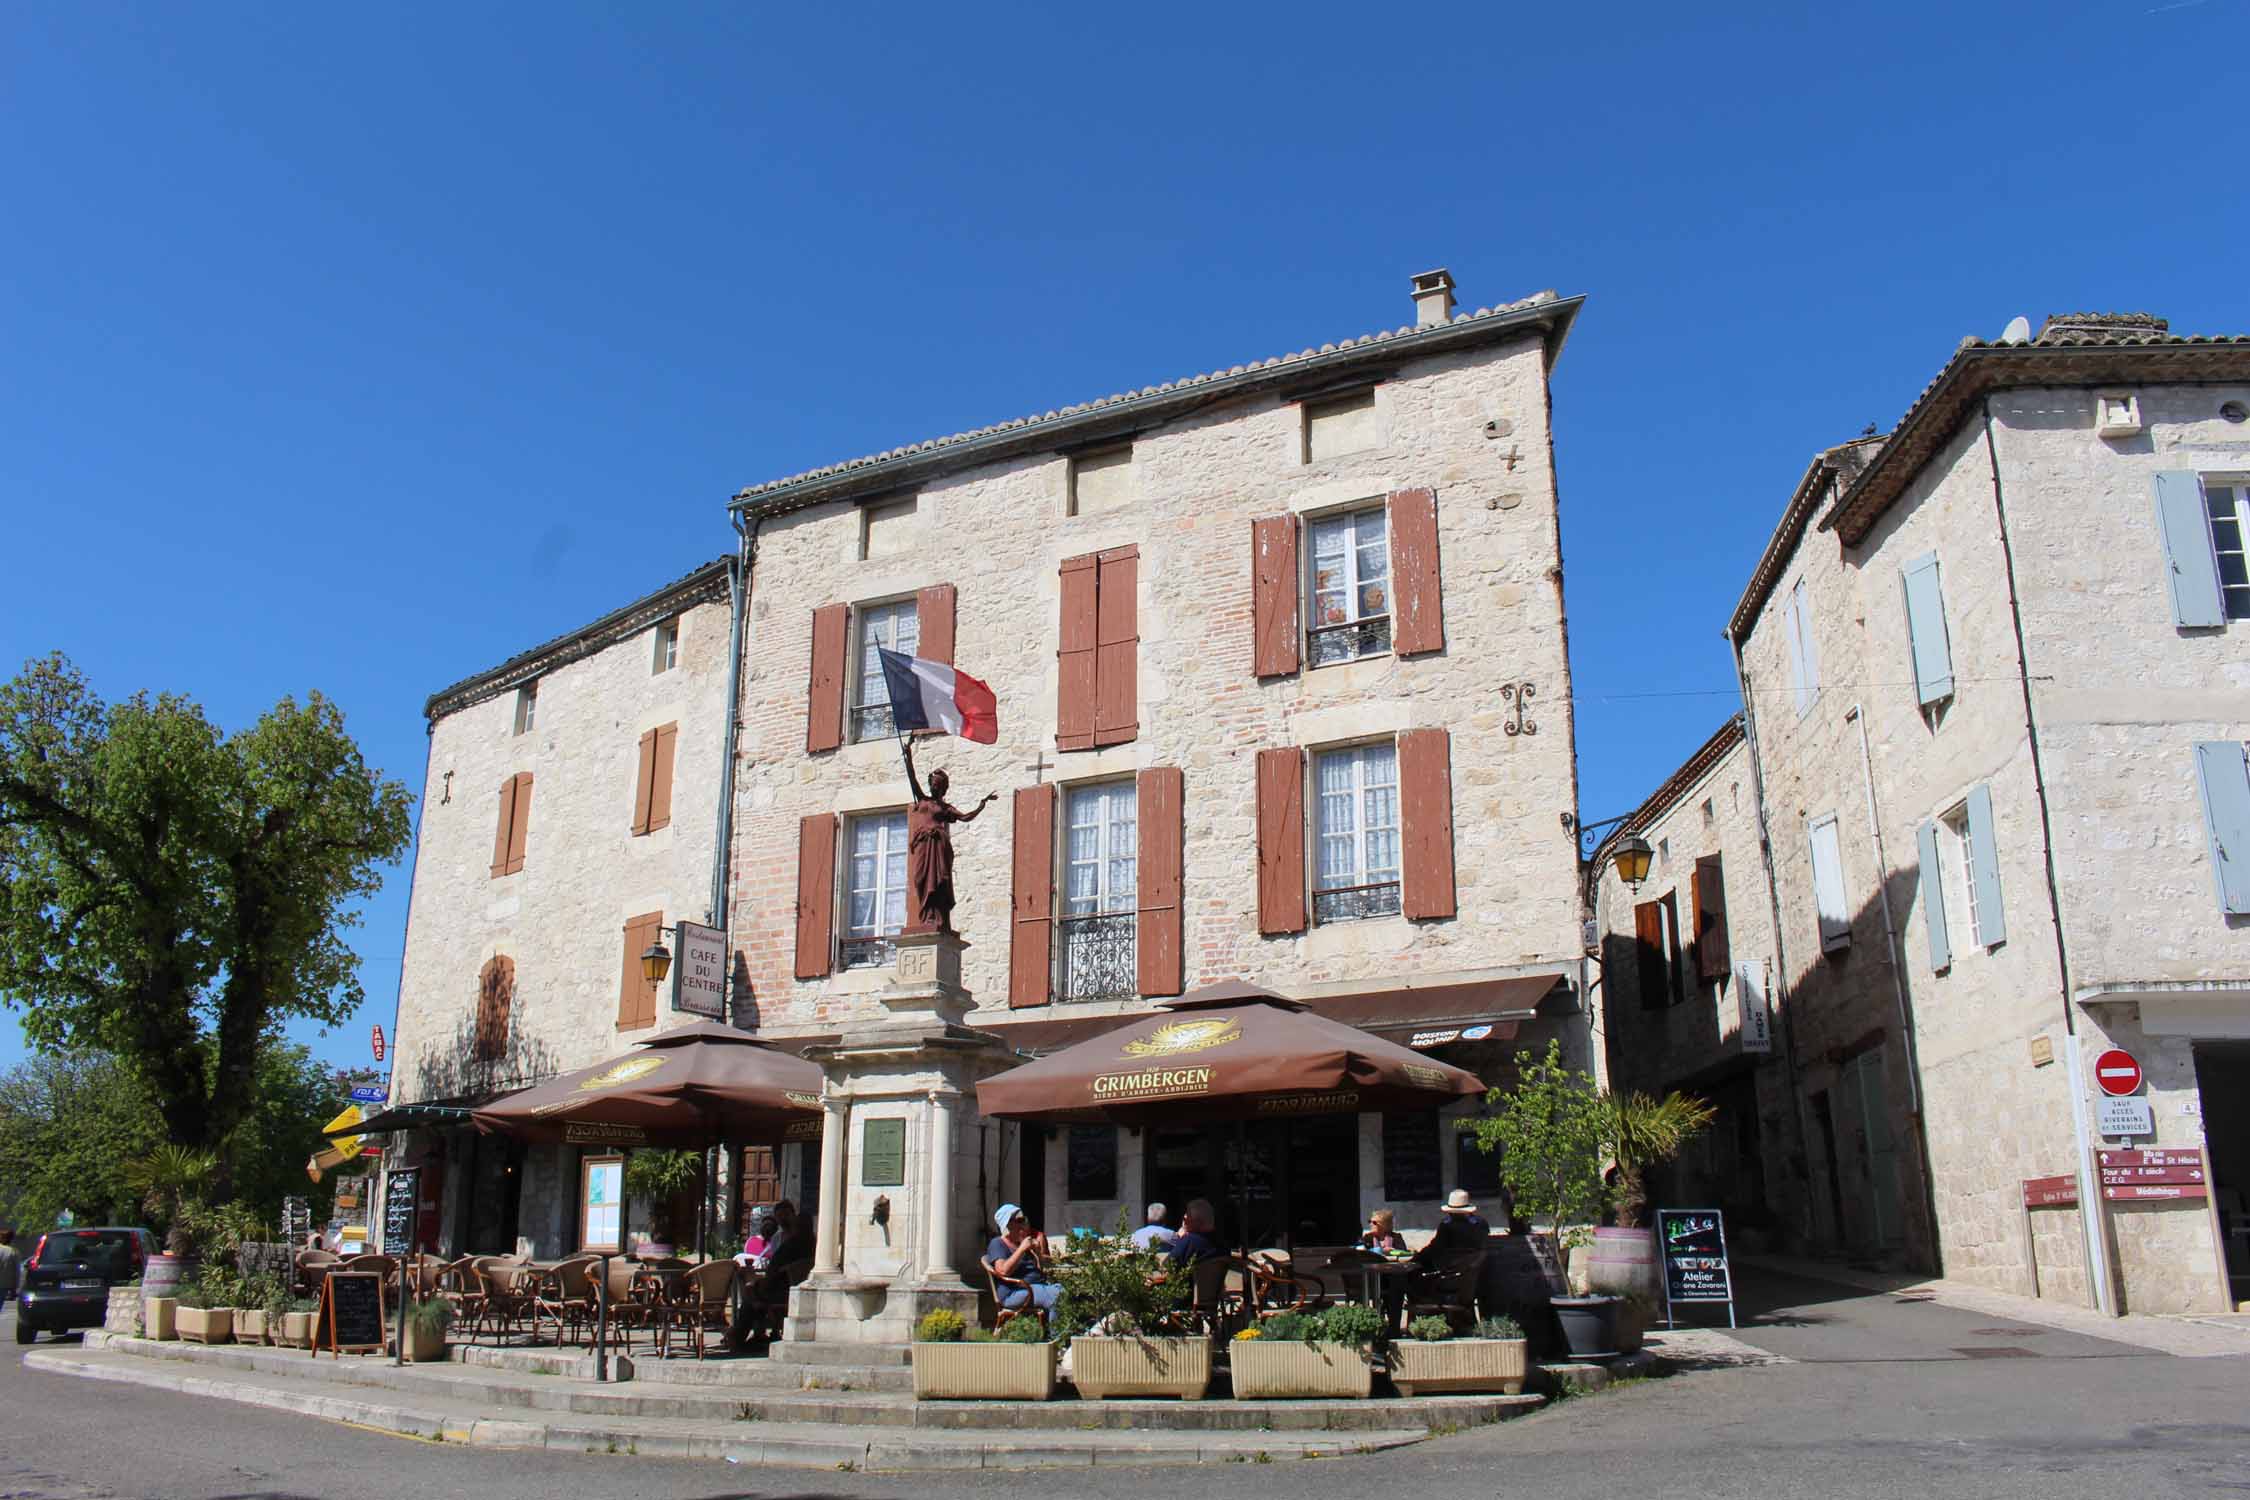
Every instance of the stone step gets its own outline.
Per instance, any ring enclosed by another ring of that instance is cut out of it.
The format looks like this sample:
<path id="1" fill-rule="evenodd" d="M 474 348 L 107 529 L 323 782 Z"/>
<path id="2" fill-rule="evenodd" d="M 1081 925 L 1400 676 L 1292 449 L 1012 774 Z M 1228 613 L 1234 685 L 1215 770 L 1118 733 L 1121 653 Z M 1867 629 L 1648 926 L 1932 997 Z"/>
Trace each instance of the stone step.
<path id="1" fill-rule="evenodd" d="M 844 1365 L 911 1367 L 911 1354 L 909 1346 L 874 1344 L 828 1344 L 784 1340 L 772 1346 L 769 1357 L 776 1363 L 815 1366 Z"/>

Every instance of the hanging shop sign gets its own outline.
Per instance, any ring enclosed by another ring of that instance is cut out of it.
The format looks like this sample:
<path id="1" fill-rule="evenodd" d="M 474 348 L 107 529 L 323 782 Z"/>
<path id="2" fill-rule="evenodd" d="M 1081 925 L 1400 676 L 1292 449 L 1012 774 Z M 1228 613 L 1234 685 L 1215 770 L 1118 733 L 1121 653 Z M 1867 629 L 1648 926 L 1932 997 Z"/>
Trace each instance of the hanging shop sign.
<path id="1" fill-rule="evenodd" d="M 382 1245 L 383 1253 L 396 1256 L 412 1253 L 420 1172 L 420 1168 L 401 1168 L 390 1171 L 385 1181 Z"/>
<path id="2" fill-rule="evenodd" d="M 718 929 L 684 921 L 677 924 L 678 958 L 673 970 L 673 1010 L 723 1020 L 726 1010 L 726 959 L 724 934 Z"/>

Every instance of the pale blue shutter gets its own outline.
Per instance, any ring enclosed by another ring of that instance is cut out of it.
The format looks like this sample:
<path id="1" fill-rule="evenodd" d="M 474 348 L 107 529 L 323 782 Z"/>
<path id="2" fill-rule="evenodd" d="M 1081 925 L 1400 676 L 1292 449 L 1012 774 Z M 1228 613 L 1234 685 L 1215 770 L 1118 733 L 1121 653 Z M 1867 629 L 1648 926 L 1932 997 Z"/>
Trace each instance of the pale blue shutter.
<path id="1" fill-rule="evenodd" d="M 1926 820 L 1918 829 L 1920 896 L 1927 933 L 1931 968 L 1935 971 L 1945 970 L 1950 965 L 1950 946 L 1939 852 L 1937 824 Z"/>
<path id="2" fill-rule="evenodd" d="M 2241 741 L 2201 742 L 2196 745 L 2197 768 L 2222 911 L 2231 914 L 2250 913 L 2250 760 Z"/>
<path id="3" fill-rule="evenodd" d="M 2006 936 L 2006 925 L 2002 901 L 1991 800 L 1988 785 L 1980 784 L 1970 790 L 1966 800 L 1967 825 L 1974 872 L 1978 930 L 1973 936 L 1978 943 L 1988 947 L 2003 941 Z"/>
<path id="4" fill-rule="evenodd" d="M 2193 471 L 2162 471 L 2153 475 L 2159 525 L 2165 552 L 2176 626 L 2211 627 L 2226 623 L 2210 526 L 2199 476 Z"/>
<path id="5" fill-rule="evenodd" d="M 1953 669 L 1944 613 L 1937 554 L 1931 553 L 1907 563 L 1903 575 L 1911 651 L 1919 703 L 1926 705 L 1950 698 L 1954 689 Z"/>

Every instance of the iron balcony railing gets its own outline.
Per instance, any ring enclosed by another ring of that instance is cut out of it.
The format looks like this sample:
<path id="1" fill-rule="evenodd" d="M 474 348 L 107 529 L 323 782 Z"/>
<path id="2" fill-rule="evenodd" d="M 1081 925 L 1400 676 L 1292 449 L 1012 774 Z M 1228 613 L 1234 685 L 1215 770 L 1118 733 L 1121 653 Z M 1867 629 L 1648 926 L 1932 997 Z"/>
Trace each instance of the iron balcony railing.
<path id="1" fill-rule="evenodd" d="M 1340 624 L 1320 626 L 1308 631 L 1310 661 L 1315 666 L 1353 660 L 1364 656 L 1388 653 L 1391 649 L 1391 619 L 1387 614 Z"/>
<path id="2" fill-rule="evenodd" d="M 1057 998 L 1066 1001 L 1085 1001 L 1134 997 L 1138 992 L 1137 945 L 1137 917 L 1134 912 L 1066 916 L 1060 920 L 1061 933 Z"/>
<path id="3" fill-rule="evenodd" d="M 1325 923 L 1357 920 L 1398 914 L 1402 910 L 1400 882 L 1394 880 L 1318 890 L 1314 892 L 1314 914 L 1316 922 Z"/>

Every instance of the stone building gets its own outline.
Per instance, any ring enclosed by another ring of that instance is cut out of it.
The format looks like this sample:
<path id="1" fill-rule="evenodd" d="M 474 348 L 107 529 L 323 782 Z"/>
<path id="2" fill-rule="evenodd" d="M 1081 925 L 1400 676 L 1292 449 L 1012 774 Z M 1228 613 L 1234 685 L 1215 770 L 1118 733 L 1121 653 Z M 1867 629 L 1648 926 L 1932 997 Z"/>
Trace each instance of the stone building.
<path id="1" fill-rule="evenodd" d="M 2152 1313 L 2220 1309 L 2245 1294 L 2243 1197 L 2250 1179 L 2250 987 L 2250 777 L 2244 769 L 2250 698 L 2241 633 L 2250 610 L 2243 546 L 2250 465 L 2250 339 L 2182 339 L 2149 317 L 2067 316 L 1995 344 L 1966 340 L 1892 434 L 1828 449 L 1809 465 L 1727 628 L 1739 669 L 1753 789 L 1773 907 L 1777 1043 L 1795 1077 L 1808 1170 L 1804 1241 L 2006 1290 Z M 2102 1180 L 2104 1148 L 2206 1153 L 2209 1184 L 2180 1183 L 2178 1167 L 2143 1162 L 2142 1181 Z M 2091 1064 L 2111 1047 L 2131 1052 L 2148 1076 L 2134 1103 L 2105 1106 Z"/>
<path id="2" fill-rule="evenodd" d="M 1458 315 L 1443 272 L 1416 279 L 1417 324 L 881 453 L 743 490 L 734 503 L 755 555 L 746 637 L 731 911 L 739 1022 L 815 1050 L 881 1018 L 904 912 L 906 776 L 875 654 L 878 645 L 957 665 L 997 695 L 998 742 L 919 741 L 919 771 L 948 770 L 955 804 L 983 812 L 955 831 L 967 1022 L 1032 1055 L 1098 1032 L 1193 988 L 1237 977 L 1497 1076 L 1515 1046 L 1564 1035 L 1583 1063 L 1572 718 L 1547 379 L 1580 304 L 1551 294 Z M 1492 1164 L 1433 1121 L 1342 1116 L 1253 1131 L 1240 1157 L 1225 1130 L 1020 1129 L 960 1114 L 956 1188 L 954 1266 L 972 1266 L 993 1205 L 1012 1198 L 1048 1227 L 1105 1226 L 1146 1200 L 1232 1199 L 1249 1172 L 1254 1234 L 1276 1234 L 1283 1200 L 1303 1232 L 1341 1238 L 1381 1203 L 1426 1226 L 1446 1188 L 1490 1189 Z M 854 1247 L 920 1221 L 914 1182 L 875 1190 L 854 1177 L 820 1221 Z M 829 1130 L 924 1118 L 919 1100 L 832 1101 Z M 816 1151 L 790 1148 L 781 1176 L 801 1198 L 823 1198 Z M 920 1247 L 865 1262 L 911 1278 Z"/>
<path id="3" fill-rule="evenodd" d="M 1742 715 L 1731 716 L 1672 776 L 1602 839 L 1589 861 L 1600 958 L 1595 995 L 1609 1088 L 1655 1095 L 1681 1090 L 1710 1101 L 1718 1116 L 1679 1159 L 1651 1176 L 1651 1194 L 1665 1205 L 1721 1208 L 1736 1242 L 1801 1239 L 1808 1176 L 1787 1053 L 1775 1045 L 1773 924 Z M 1648 875 L 1636 888 L 1621 880 L 1609 855 L 1629 835 L 1645 840 L 1652 849 Z"/>
<path id="4" fill-rule="evenodd" d="M 471 1130 L 465 1107 L 619 1052 L 636 1039 L 685 1019 L 641 972 L 638 956 L 665 926 L 714 914 L 729 663 L 731 558 L 720 558 L 610 614 L 431 695 L 426 707 L 430 738 L 394 1040 L 391 1106 L 406 1129 L 389 1136 L 388 1165 L 421 1167 L 422 1243 L 448 1253 L 513 1252 L 520 1237 L 545 1256 L 576 1247 L 577 1147 L 524 1145 Z"/>

